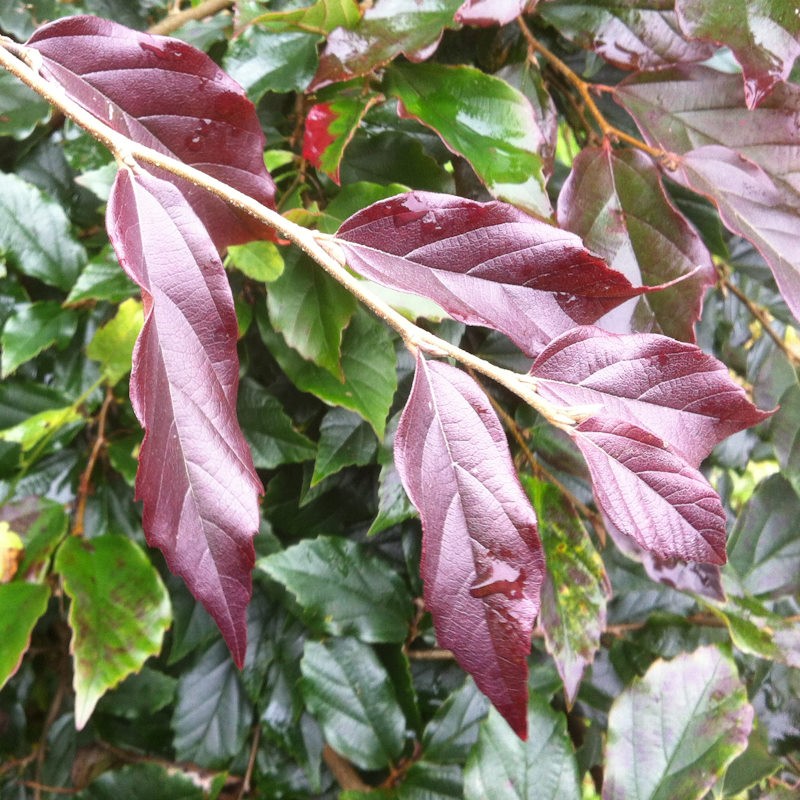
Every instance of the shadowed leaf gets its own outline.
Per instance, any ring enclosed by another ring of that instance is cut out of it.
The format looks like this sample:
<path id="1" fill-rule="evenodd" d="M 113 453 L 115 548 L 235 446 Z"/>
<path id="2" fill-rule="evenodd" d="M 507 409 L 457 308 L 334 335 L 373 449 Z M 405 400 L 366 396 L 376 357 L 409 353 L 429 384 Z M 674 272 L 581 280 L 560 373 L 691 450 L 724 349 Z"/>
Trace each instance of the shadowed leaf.
<path id="1" fill-rule="evenodd" d="M 533 5 L 530 0 L 466 0 L 455 14 L 455 20 L 463 24 L 485 27 L 496 25 L 505 25 L 524 13 L 526 7 Z"/>
<path id="2" fill-rule="evenodd" d="M 50 589 L 48 585 L 17 582 L 0 584 L 0 607 L 3 611 L 0 617 L 0 689 L 14 675 L 21 664 L 22 659 L 30 644 L 30 638 L 37 621 L 45 612 L 50 596 Z"/>

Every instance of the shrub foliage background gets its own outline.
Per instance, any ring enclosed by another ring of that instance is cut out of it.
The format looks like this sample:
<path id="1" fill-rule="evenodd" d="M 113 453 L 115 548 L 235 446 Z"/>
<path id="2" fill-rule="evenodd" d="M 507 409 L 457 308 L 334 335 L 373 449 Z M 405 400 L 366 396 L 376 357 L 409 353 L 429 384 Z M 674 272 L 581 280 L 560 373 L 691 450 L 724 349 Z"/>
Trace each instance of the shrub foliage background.
<path id="1" fill-rule="evenodd" d="M 635 301 L 634 324 L 685 339 L 692 337 L 725 363 L 762 409 L 781 407 L 769 421 L 726 439 L 702 465 L 730 515 L 724 601 L 702 570 L 621 553 L 608 538 L 575 447 L 508 393 L 494 390 L 524 484 L 539 513 L 549 574 L 530 661 L 529 739 L 520 741 L 436 641 L 421 602 L 419 522 L 400 485 L 390 452 L 398 414 L 408 395 L 414 364 L 396 337 L 296 250 L 265 241 L 229 249 L 227 260 L 240 330 L 240 421 L 266 487 L 244 670 L 238 672 L 212 620 L 145 543 L 132 488 L 141 433 L 127 397 L 131 352 L 143 316 L 135 287 L 118 267 L 103 226 L 104 202 L 117 167 L 102 147 L 4 73 L 0 77 L 0 221 L 2 356 L 0 395 L 0 679 L 0 798 L 54 797 L 69 788 L 82 797 L 510 797 L 791 797 L 800 781 L 800 620 L 800 505 L 798 347 L 791 283 L 792 250 L 772 233 L 800 234 L 800 210 L 785 153 L 797 139 L 791 70 L 799 25 L 788 2 L 768 5 L 787 42 L 774 54 L 755 44 L 764 21 L 743 16 L 732 27 L 713 15 L 724 3 L 570 3 L 540 3 L 517 25 L 520 3 L 411 2 L 380 0 L 363 20 L 355 3 L 194 3 L 185 25 L 165 2 L 40 2 L 0 5 L 0 30 L 21 42 L 45 19 L 90 12 L 141 30 L 156 25 L 206 51 L 243 85 L 258 108 L 281 211 L 293 221 L 331 233 L 356 210 L 408 188 L 504 200 L 557 220 L 623 272 L 633 263 L 632 282 L 663 283 L 712 255 L 716 272 L 687 279 L 675 300 Z M 709 60 L 727 91 L 734 79 L 742 100 L 721 98 L 714 113 L 699 104 L 710 72 L 663 71 L 664 96 L 643 94 L 636 79 L 617 93 L 647 131 L 647 141 L 607 91 L 588 92 L 587 83 L 613 87 L 631 72 Z M 425 301 L 396 300 L 443 338 L 521 372 L 529 367 L 502 336 L 442 319 Z M 683 181 L 664 153 L 726 144 L 772 180 L 776 192 L 735 196 L 719 171 L 723 157 L 706 150 Z M 773 113 L 748 140 L 723 113 Z M 535 128 L 508 113 L 509 97 L 526 98 Z M 666 174 L 670 202 L 661 194 L 654 163 Z M 679 182 L 716 197 L 720 211 Z M 702 309 L 692 300 L 710 279 Z"/>

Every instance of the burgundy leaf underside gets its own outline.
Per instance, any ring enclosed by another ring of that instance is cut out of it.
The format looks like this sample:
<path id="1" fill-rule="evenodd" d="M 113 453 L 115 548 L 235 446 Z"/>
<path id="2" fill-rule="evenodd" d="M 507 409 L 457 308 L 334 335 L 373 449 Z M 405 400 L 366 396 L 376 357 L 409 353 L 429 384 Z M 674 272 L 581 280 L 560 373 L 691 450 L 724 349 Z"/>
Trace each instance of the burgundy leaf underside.
<path id="1" fill-rule="evenodd" d="M 138 143 L 178 159 L 230 185 L 270 207 L 274 207 L 274 184 L 263 164 L 264 137 L 253 106 L 242 89 L 204 53 L 176 39 L 137 32 L 113 22 L 89 16 L 73 16 L 42 26 L 27 43 L 42 55 L 43 74 L 65 89 L 68 95 L 101 120 Z M 272 235 L 269 228 L 205 191 L 171 175 L 168 180 L 179 187 L 205 225 L 218 248 Z"/>
<path id="2" fill-rule="evenodd" d="M 486 27 L 497 25 L 505 25 L 520 16 L 530 4 L 530 0 L 466 0 L 455 14 L 456 21 L 466 25 L 472 25 Z"/>
<path id="3" fill-rule="evenodd" d="M 217 622 L 237 664 L 242 665 L 246 648 L 246 608 L 250 598 L 254 549 L 252 541 L 259 524 L 258 495 L 263 491 L 235 415 L 238 385 L 237 324 L 229 284 L 213 243 L 182 193 L 170 183 L 145 173 L 135 175 L 125 168 L 118 175 L 109 200 L 107 218 L 108 232 L 124 270 L 141 288 L 145 309 L 145 324 L 135 347 L 130 400 L 145 431 L 136 483 L 137 499 L 144 500 L 143 523 L 149 544 L 160 547 L 172 572 L 179 574 Z"/>
<path id="4" fill-rule="evenodd" d="M 609 268 L 604 261 L 584 248 L 579 237 L 539 221 L 508 204 L 497 202 L 481 203 L 457 197 L 426 192 L 412 192 L 375 203 L 347 219 L 336 234 L 351 266 L 359 273 L 386 286 L 427 296 L 457 319 L 467 324 L 489 326 L 509 336 L 527 355 L 534 356 L 556 336 L 578 324 L 591 324 L 625 300 L 663 287 L 633 287 L 622 274 Z"/>
<path id="5" fill-rule="evenodd" d="M 535 514 L 516 474 L 502 427 L 483 392 L 468 375 L 446 364 L 426 361 L 419 355 L 413 389 L 400 421 L 395 442 L 395 460 L 405 489 L 420 512 L 423 528 L 422 574 L 426 607 L 431 611 L 440 645 L 453 651 L 456 658 L 520 736 L 526 737 L 527 663 L 533 626 L 538 611 L 544 564 Z"/>

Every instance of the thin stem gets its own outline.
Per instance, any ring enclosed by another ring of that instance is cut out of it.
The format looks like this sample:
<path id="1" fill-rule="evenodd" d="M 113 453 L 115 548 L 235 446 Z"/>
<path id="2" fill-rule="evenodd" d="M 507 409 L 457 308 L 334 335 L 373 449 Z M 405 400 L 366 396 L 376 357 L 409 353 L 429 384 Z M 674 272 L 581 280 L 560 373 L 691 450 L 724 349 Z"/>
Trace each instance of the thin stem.
<path id="1" fill-rule="evenodd" d="M 246 770 L 241 785 L 237 794 L 237 800 L 241 800 L 250 792 L 261 736 L 261 728 L 260 724 L 257 720 L 254 726 L 253 739 L 251 746 Z"/>
<path id="2" fill-rule="evenodd" d="M 592 95 L 592 85 L 581 79 L 570 67 L 536 39 L 522 18 L 518 18 L 518 23 L 531 51 L 539 52 L 576 90 L 600 129 L 604 137 L 614 140 L 624 142 L 648 154 L 668 168 L 674 169 L 676 161 L 675 155 L 662 149 L 653 147 L 609 123 L 595 101 Z"/>
<path id="3" fill-rule="evenodd" d="M 322 753 L 322 757 L 326 765 L 339 785 L 344 790 L 349 790 L 363 792 L 371 791 L 372 788 L 362 780 L 352 765 L 342 756 L 326 744 L 323 748 Z"/>
<path id="4" fill-rule="evenodd" d="M 213 15 L 233 5 L 233 0 L 206 0 L 197 6 L 181 11 L 170 12 L 166 17 L 148 29 L 149 33 L 153 34 L 166 35 L 178 29 L 188 22 L 194 20 L 200 20 Z"/>
<path id="5" fill-rule="evenodd" d="M 302 250 L 379 318 L 397 332 L 411 351 L 422 350 L 436 357 L 450 357 L 484 375 L 523 399 L 555 426 L 567 429 L 596 413 L 596 408 L 564 408 L 550 403 L 537 394 L 535 379 L 498 367 L 420 328 L 370 291 L 366 284 L 348 271 L 345 257 L 334 237 L 299 226 L 245 194 L 217 179 L 174 158 L 132 141 L 116 131 L 77 104 L 61 88 L 49 83 L 29 64 L 35 64 L 38 55 L 35 50 L 25 51 L 24 61 L 14 57 L 4 46 L 6 39 L 0 39 L 0 64 L 106 146 L 121 164 L 135 172 L 138 162 L 148 164 L 185 179 L 217 196 L 236 208 L 267 224 Z"/>

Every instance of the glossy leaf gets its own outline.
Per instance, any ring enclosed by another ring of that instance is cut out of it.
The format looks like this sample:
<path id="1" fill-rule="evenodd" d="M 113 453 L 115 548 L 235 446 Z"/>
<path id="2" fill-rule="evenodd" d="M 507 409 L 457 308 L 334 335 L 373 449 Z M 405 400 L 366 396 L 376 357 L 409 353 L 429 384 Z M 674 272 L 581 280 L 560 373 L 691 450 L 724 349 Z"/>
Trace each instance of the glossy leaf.
<path id="1" fill-rule="evenodd" d="M 73 684 L 76 693 L 75 724 L 79 730 L 84 727 L 101 696 L 130 674 L 139 670 L 147 659 L 160 651 L 164 635 L 172 620 L 169 598 L 159 575 L 139 546 L 124 536 L 108 535 L 89 539 L 70 537 L 59 547 L 54 566 L 61 575 L 66 593 L 71 599 L 69 622 L 72 632 L 71 648 L 74 670 Z"/>
<path id="2" fill-rule="evenodd" d="M 8 72 L 2 72 L 0 76 L 0 137 L 12 137 L 16 139 L 24 139 L 30 135 L 39 124 L 45 122 L 51 113 L 49 105 Z"/>
<path id="3" fill-rule="evenodd" d="M 322 727 L 326 739 L 334 750 L 362 769 L 382 769 L 397 759 L 403 750 L 405 722 L 386 671 L 370 647 L 353 639 L 333 639 L 325 643 L 307 642 L 301 666 L 303 675 L 302 688 L 307 706 Z"/>
<path id="4" fill-rule="evenodd" d="M 614 150 L 607 144 L 599 148 L 585 147 L 573 163 L 572 170 L 559 195 L 558 206 L 558 224 L 582 237 L 586 246 L 605 259 L 610 266 L 624 274 L 632 283 L 660 284 L 695 273 L 678 285 L 664 292 L 658 292 L 641 299 L 634 315 L 635 329 L 650 330 L 649 323 L 654 315 L 659 331 L 684 341 L 694 342 L 694 325 L 700 317 L 704 292 L 716 281 L 716 274 L 707 249 L 702 240 L 667 196 L 656 168 L 646 156 L 634 149 Z M 609 329 L 626 332 L 631 308 L 616 325 Z M 617 315 L 612 314 L 599 323 L 607 328 L 611 317 L 616 323 Z"/>
<path id="5" fill-rule="evenodd" d="M 356 309 L 356 301 L 350 293 L 307 258 L 292 258 L 289 267 L 270 285 L 267 301 L 272 329 L 282 334 L 287 343 L 296 350 L 306 359 L 325 369 L 338 379 L 342 379 L 341 353 L 342 336 Z"/>
<path id="6" fill-rule="evenodd" d="M 467 678 L 463 686 L 452 693 L 439 708 L 425 729 L 422 741 L 423 752 L 426 759 L 439 763 L 459 763 L 465 761 L 476 742 L 479 734 L 479 726 L 486 717 L 489 707 L 487 699 L 477 688 L 471 679 Z"/>
<path id="7" fill-rule="evenodd" d="M 117 800 L 121 797 L 146 797 L 150 800 L 202 800 L 206 796 L 200 786 L 196 785 L 190 776 L 155 763 L 142 762 L 125 766 L 120 769 L 105 772 L 90 784 L 80 795 L 83 800 Z"/>
<path id="8" fill-rule="evenodd" d="M 311 481 L 312 487 L 348 466 L 369 464 L 376 453 L 378 444 L 374 432 L 362 418 L 346 409 L 336 408 L 327 412 L 320 425 L 320 435 L 316 460 Z"/>
<path id="9" fill-rule="evenodd" d="M 75 304 L 88 299 L 99 300 L 105 300 L 114 303 L 119 303 L 136 294 L 136 286 L 122 270 L 112 255 L 113 252 L 110 247 L 105 252 L 89 261 L 73 285 L 66 300 L 64 305 Z"/>
<path id="10" fill-rule="evenodd" d="M 747 693 L 737 674 L 733 660 L 714 647 L 702 647 L 693 653 L 680 655 L 670 661 L 655 661 L 641 680 L 637 680 L 616 699 L 610 711 L 603 800 L 665 800 L 679 797 L 691 800 L 702 798 L 735 757 L 745 749 L 753 718 L 753 710 L 747 701 Z"/>
<path id="11" fill-rule="evenodd" d="M 341 382 L 327 371 L 303 359 L 285 343 L 283 337 L 261 326 L 262 338 L 283 370 L 299 389 L 313 393 L 325 402 L 353 410 L 369 422 L 378 435 L 382 436 L 396 387 L 396 358 L 391 339 L 386 328 L 363 311 L 357 311 L 344 334 L 342 342 L 342 370 L 345 380 Z"/>
<path id="12" fill-rule="evenodd" d="M 280 250 L 274 243 L 265 241 L 256 241 L 241 245 L 234 245 L 228 248 L 226 264 L 231 264 L 250 279 L 262 282 L 270 282 L 276 280 L 282 273 L 284 269 L 284 260 Z"/>
<path id="13" fill-rule="evenodd" d="M 142 290 L 146 321 L 135 350 L 130 392 L 134 409 L 145 430 L 136 485 L 137 497 L 144 500 L 143 524 L 149 543 L 162 549 L 171 570 L 185 579 L 189 587 L 217 622 L 238 664 L 244 659 L 246 630 L 245 609 L 251 593 L 251 571 L 254 560 L 252 538 L 259 526 L 258 496 L 262 489 L 236 418 L 238 378 L 235 316 L 227 278 L 210 239 L 178 190 L 162 180 L 142 174 L 132 176 L 124 169 L 119 175 L 108 208 L 109 233 L 123 267 Z"/>
<path id="14" fill-rule="evenodd" d="M 526 737 L 527 658 L 534 621 L 539 611 L 539 594 L 545 569 L 535 514 L 518 480 L 502 428 L 484 393 L 467 375 L 448 365 L 419 358 L 412 391 L 398 427 L 395 443 L 395 460 L 407 493 L 420 512 L 423 528 L 422 574 L 426 607 L 431 611 L 439 645 L 452 650 L 459 663 L 472 677 L 522 739 Z"/>
<path id="15" fill-rule="evenodd" d="M 702 474 L 692 467 L 665 444 L 661 438 L 631 423 L 599 415 L 581 423 L 571 434 L 588 463 L 597 504 L 615 526 L 646 550 L 661 558 L 721 564 L 725 562 L 726 518 L 719 498 Z"/>
<path id="16" fill-rule="evenodd" d="M 263 165 L 264 138 L 254 108 L 239 85 L 226 75 L 207 55 L 182 41 L 135 31 L 110 21 L 87 16 L 73 16 L 40 27 L 27 43 L 42 55 L 43 73 L 99 119 L 138 142 L 175 157 L 223 181 L 267 205 L 273 206 L 274 185 Z M 218 248 L 264 235 L 266 228 L 217 198 L 172 176 L 170 182 L 179 187 L 203 222 Z M 181 97 L 179 116 L 175 114 L 175 97 Z"/>
<path id="17" fill-rule="evenodd" d="M 600 556 L 595 549 L 580 519 L 557 488 L 551 485 L 527 481 L 523 482 L 532 498 L 538 515 L 547 568 L 541 599 L 540 624 L 544 632 L 547 650 L 552 655 L 563 682 L 567 701 L 570 706 L 574 703 L 584 671 L 593 661 L 606 625 L 606 606 L 610 591 L 610 585 Z"/>
<path id="18" fill-rule="evenodd" d="M 482 800 L 490 796 L 494 800 L 524 800 L 534 797 L 538 800 L 579 800 L 581 794 L 576 761 L 568 733 L 564 715 L 553 710 L 545 698 L 532 695 L 527 704 L 527 715 L 530 738 L 525 742 L 519 741 L 496 712 L 490 711 L 488 718 L 482 725 L 478 742 L 466 763 L 464 800 Z"/>
<path id="19" fill-rule="evenodd" d="M 87 348 L 87 356 L 101 363 L 105 377 L 112 386 L 129 372 L 132 366 L 132 358 L 135 341 L 141 330 L 143 323 L 142 303 L 129 298 L 120 305 L 115 316 L 95 333 Z"/>
<path id="20" fill-rule="evenodd" d="M 39 618 L 45 613 L 50 596 L 50 587 L 45 584 L 35 584 L 16 581 L 0 584 L 0 606 L 3 610 L 0 620 L 0 687 L 4 686 L 21 665 L 22 659 L 30 644 L 30 639 L 34 628 Z"/>
<path id="21" fill-rule="evenodd" d="M 465 0 L 456 13 L 455 19 L 462 24 L 486 27 L 494 25 L 505 25 L 524 13 L 527 7 L 533 5 L 529 0 Z"/>
<path id="22" fill-rule="evenodd" d="M 632 3 L 625 0 L 556 0 L 540 5 L 538 10 L 543 18 L 565 36 L 586 49 L 594 50 L 611 63 L 624 69 L 651 70 L 675 62 L 705 61 L 713 54 L 714 47 L 704 42 L 688 41 L 681 31 L 671 2 L 645 3 Z"/>
<path id="23" fill-rule="evenodd" d="M 74 311 L 62 308 L 57 301 L 40 301 L 17 306 L 6 322 L 0 337 L 2 348 L 2 377 L 7 377 L 21 365 L 29 361 L 45 349 L 55 345 L 60 349 L 65 348 L 77 330 L 77 317 Z"/>
<path id="24" fill-rule="evenodd" d="M 59 204 L 43 195 L 38 189 L 14 175 L 0 173 L 0 252 L 7 261 L 25 275 L 33 277 L 63 290 L 69 290 L 86 261 L 85 251 L 72 235 L 68 218 Z"/>
<path id="25" fill-rule="evenodd" d="M 579 406 L 599 404 L 604 415 L 627 420 L 658 435 L 693 466 L 697 467 L 716 445 L 732 434 L 767 419 L 770 414 L 754 408 L 740 386 L 732 380 L 725 365 L 695 346 L 655 334 L 612 335 L 593 327 L 581 327 L 566 333 L 555 340 L 540 354 L 530 370 L 543 397 L 560 404 Z"/>
<path id="26" fill-rule="evenodd" d="M 734 571 L 740 584 L 749 594 L 775 596 L 797 594 L 800 590 L 800 541 L 797 536 L 797 521 L 800 517 L 800 499 L 784 476 L 774 475 L 760 484 L 737 520 L 728 543 L 730 568 Z"/>
<path id="27" fill-rule="evenodd" d="M 777 83 L 788 79 L 795 60 L 800 53 L 800 18 L 795 5 L 777 0 L 767 0 L 756 5 L 745 0 L 705 0 L 699 3 L 688 0 L 677 0 L 675 8 L 681 28 L 690 37 L 712 41 L 730 48 L 741 65 L 744 73 L 745 93 L 748 108 L 755 108 Z"/>
<path id="28" fill-rule="evenodd" d="M 422 60 L 433 53 L 445 28 L 455 26 L 454 15 L 463 0 L 428 0 L 423 4 L 410 0 L 378 0 L 365 11 L 359 24 L 350 29 L 338 28 L 329 35 L 321 55 L 318 69 L 310 88 L 317 89 L 328 84 L 364 75 L 385 64 L 401 53 L 414 60 Z"/>
<path id="29" fill-rule="evenodd" d="M 453 317 L 468 324 L 489 326 L 506 334 L 528 355 L 535 355 L 555 336 L 580 324 L 590 324 L 625 300 L 647 292 L 647 288 L 634 288 L 627 279 L 584 248 L 577 236 L 541 222 L 506 204 L 498 202 L 481 203 L 451 196 L 422 192 L 413 192 L 373 204 L 344 221 L 337 234 L 338 242 L 347 255 L 349 264 L 359 273 L 386 286 L 423 295 L 437 302 Z"/>
<path id="30" fill-rule="evenodd" d="M 334 636 L 354 636 L 365 642 L 403 642 L 407 638 L 414 608 L 407 588 L 385 561 L 372 554 L 363 546 L 338 537 L 320 537 L 313 540 L 306 540 L 283 551 L 259 560 L 256 565 L 292 592 L 311 619 L 320 621 L 324 630 Z"/>
<path id="31" fill-rule="evenodd" d="M 429 63 L 425 64 L 393 64 L 386 72 L 384 87 L 387 94 L 398 98 L 400 115 L 416 119 L 436 131 L 451 151 L 466 158 L 493 195 L 536 215 L 547 217 L 553 212 L 544 187 L 542 152 L 545 146 L 545 137 L 538 127 L 537 120 L 527 98 L 504 81 L 467 65 L 451 66 Z"/>

